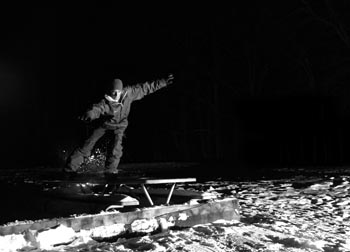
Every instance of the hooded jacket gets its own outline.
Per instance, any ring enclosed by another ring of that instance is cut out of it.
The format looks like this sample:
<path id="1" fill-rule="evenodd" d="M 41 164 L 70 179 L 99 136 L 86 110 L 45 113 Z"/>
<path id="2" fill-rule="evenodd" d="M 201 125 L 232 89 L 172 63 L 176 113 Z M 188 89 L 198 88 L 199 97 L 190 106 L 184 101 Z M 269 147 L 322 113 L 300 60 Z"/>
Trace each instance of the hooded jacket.
<path id="1" fill-rule="evenodd" d="M 147 82 L 133 86 L 128 86 L 123 88 L 121 97 L 120 101 L 116 101 L 107 95 L 98 103 L 93 105 L 91 109 L 87 111 L 87 116 L 90 120 L 94 120 L 100 118 L 102 119 L 102 126 L 109 129 L 115 129 L 118 127 L 125 127 L 129 124 L 127 119 L 130 112 L 131 105 L 133 101 L 136 101 L 141 99 L 145 96 L 154 92 L 172 83 L 166 79 L 161 79 L 151 82 Z"/>

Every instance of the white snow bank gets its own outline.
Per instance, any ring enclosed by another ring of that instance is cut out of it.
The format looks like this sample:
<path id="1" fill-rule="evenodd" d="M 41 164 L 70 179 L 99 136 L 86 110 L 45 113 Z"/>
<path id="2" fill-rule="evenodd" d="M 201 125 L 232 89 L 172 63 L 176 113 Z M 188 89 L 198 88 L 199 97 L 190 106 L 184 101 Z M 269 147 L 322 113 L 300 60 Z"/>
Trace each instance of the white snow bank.
<path id="1" fill-rule="evenodd" d="M 13 252 L 28 245 L 26 240 L 25 240 L 23 235 L 19 234 L 20 235 L 12 235 L 0 236 L 0 251 L 3 252 Z"/>

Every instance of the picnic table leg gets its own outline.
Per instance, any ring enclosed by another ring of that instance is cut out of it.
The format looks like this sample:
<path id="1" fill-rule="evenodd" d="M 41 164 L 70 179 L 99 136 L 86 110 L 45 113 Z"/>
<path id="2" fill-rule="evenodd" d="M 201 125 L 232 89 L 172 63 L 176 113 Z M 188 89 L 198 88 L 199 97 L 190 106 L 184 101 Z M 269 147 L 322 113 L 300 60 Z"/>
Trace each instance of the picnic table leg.
<path id="1" fill-rule="evenodd" d="M 176 183 L 174 183 L 171 188 L 167 198 L 166 204 L 169 204 L 171 198 L 175 187 Z"/>
<path id="2" fill-rule="evenodd" d="M 147 198 L 151 206 L 155 205 L 154 204 L 146 188 L 144 184 L 141 184 L 141 188 L 142 186 L 143 191 Z"/>

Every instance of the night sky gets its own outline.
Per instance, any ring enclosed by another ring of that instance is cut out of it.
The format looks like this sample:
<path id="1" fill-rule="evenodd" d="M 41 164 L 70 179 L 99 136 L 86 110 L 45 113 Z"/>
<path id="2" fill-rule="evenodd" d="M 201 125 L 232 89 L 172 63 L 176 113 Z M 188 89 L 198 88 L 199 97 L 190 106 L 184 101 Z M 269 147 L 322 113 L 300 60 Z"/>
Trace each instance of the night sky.
<path id="1" fill-rule="evenodd" d="M 175 76 L 174 84 L 133 104 L 126 133 L 122 163 L 141 162 L 185 161 L 222 162 L 228 164 L 284 166 L 303 165 L 336 165 L 350 163 L 350 141 L 350 77 L 350 3 L 346 1 L 304 1 L 234 4 L 230 6 L 136 6 L 127 9 L 116 5 L 101 8 L 91 4 L 77 8 L 45 8 L 1 9 L 0 69 L 1 153 L 3 162 L 1 168 L 24 168 L 40 166 L 58 166 L 62 164 L 64 152 L 69 153 L 90 133 L 93 126 L 76 120 L 88 107 L 102 98 L 106 87 L 114 78 L 122 79 L 125 86 L 164 77 L 171 73 Z"/>

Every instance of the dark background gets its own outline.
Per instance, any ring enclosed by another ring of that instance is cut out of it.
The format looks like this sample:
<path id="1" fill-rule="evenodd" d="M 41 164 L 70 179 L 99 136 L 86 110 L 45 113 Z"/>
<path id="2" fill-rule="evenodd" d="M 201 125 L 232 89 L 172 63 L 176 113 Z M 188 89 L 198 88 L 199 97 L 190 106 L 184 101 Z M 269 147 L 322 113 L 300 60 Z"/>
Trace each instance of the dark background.
<path id="1" fill-rule="evenodd" d="M 1 168 L 24 168 L 42 166 L 61 166 L 63 160 L 92 129 L 76 119 L 91 104 L 99 101 L 104 93 L 104 87 L 117 77 L 123 80 L 125 86 L 175 74 L 174 85 L 134 103 L 131 111 L 122 163 L 174 161 L 182 162 L 193 161 L 230 164 L 235 169 L 245 166 L 316 166 L 349 164 L 350 158 L 350 85 L 350 60 L 349 17 L 350 3 L 346 1 L 311 1 L 303 0 L 241 4 L 235 3 L 231 6 L 144 6 L 136 5 L 131 8 L 112 5 L 103 8 L 90 4 L 76 8 L 2 8 L 0 18 L 1 27 L 0 54 Z"/>

